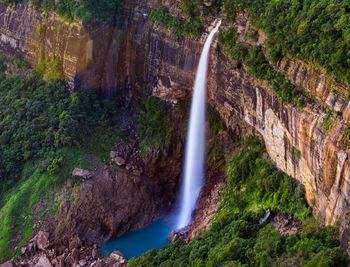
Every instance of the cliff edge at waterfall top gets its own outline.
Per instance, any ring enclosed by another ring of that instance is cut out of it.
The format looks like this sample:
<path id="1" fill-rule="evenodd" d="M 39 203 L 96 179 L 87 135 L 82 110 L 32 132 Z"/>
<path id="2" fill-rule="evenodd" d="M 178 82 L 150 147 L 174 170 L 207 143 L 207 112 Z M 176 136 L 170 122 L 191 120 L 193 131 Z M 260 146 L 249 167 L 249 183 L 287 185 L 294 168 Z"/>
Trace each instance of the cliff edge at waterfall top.
<path id="1" fill-rule="evenodd" d="M 0 0 L 0 267 L 28 266 L 45 267 L 160 266 L 345 267 L 349 265 L 350 155 L 350 7 L 348 1 L 200 0 L 139 1 L 105 0 L 66 0 L 54 1 L 32 0 Z"/>

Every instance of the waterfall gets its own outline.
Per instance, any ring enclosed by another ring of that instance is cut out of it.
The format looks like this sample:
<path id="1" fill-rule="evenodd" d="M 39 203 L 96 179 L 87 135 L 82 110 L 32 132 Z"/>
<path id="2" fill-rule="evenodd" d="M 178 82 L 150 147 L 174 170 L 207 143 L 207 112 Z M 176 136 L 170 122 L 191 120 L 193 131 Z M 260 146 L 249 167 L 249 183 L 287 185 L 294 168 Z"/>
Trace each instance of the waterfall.
<path id="1" fill-rule="evenodd" d="M 210 49 L 214 36 L 217 32 L 221 24 L 220 20 L 214 29 L 210 33 L 205 43 L 200 59 L 196 75 L 194 87 L 194 91 L 191 105 L 191 109 L 185 154 L 182 188 L 180 199 L 180 210 L 177 223 L 177 229 L 182 229 L 191 223 L 191 219 L 192 213 L 196 206 L 203 184 L 204 165 L 205 153 L 205 129 L 206 95 L 207 72 L 208 66 L 208 61 Z"/>

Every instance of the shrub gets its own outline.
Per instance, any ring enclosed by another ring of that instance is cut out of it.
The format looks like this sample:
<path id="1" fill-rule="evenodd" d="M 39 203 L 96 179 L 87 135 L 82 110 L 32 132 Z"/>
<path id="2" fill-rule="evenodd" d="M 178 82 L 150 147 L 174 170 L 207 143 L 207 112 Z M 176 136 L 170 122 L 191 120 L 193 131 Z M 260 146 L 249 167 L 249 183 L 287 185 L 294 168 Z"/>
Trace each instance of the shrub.
<path id="1" fill-rule="evenodd" d="M 324 118 L 322 124 L 323 129 L 326 135 L 328 134 L 335 125 L 337 121 L 337 114 L 335 112 L 327 111 L 327 113 Z"/>
<path id="2" fill-rule="evenodd" d="M 141 141 L 140 145 L 141 147 L 141 153 L 144 155 L 151 151 L 153 148 L 160 149 L 164 148 L 170 144 L 171 138 L 171 133 L 167 124 L 168 124 L 166 113 L 166 104 L 160 99 L 156 97 L 152 96 L 145 100 L 144 105 L 144 111 L 140 114 L 139 123 L 139 130 Z"/>

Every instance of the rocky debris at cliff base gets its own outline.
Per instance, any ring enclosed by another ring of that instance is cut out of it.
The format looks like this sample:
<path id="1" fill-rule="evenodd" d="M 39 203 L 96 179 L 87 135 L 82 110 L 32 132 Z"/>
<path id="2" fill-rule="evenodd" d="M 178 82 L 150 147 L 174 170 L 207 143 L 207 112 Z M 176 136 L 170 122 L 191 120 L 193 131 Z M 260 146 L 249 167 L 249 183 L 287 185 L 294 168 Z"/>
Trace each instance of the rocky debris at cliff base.
<path id="1" fill-rule="evenodd" d="M 112 161 L 116 163 L 118 166 L 122 166 L 126 164 L 128 162 L 133 150 L 132 146 L 123 142 L 119 142 L 110 153 L 110 157 Z"/>
<path id="2" fill-rule="evenodd" d="M 294 218 L 290 215 L 285 213 L 278 213 L 272 220 L 271 222 L 274 227 L 279 231 L 282 236 L 287 236 L 291 234 L 295 234 L 301 231 L 302 229 L 302 222 Z"/>
<path id="3" fill-rule="evenodd" d="M 76 235 L 70 239 L 66 246 L 60 245 L 50 244 L 49 239 L 49 233 L 41 231 L 26 245 L 26 253 L 14 261 L 9 261 L 0 265 L 0 267 L 13 267 L 22 266 L 45 267 L 105 267 L 114 267 L 127 265 L 127 261 L 122 253 L 118 251 L 114 251 L 109 257 L 101 257 L 99 254 L 98 248 L 96 244 L 90 245 L 83 241 Z M 33 248 L 29 253 L 28 247 Z"/>
<path id="4" fill-rule="evenodd" d="M 168 238 L 171 242 L 174 242 L 178 240 L 185 240 L 183 241 L 188 242 L 188 238 L 190 229 L 190 225 L 179 230 L 173 231 L 170 234 Z"/>
<path id="5" fill-rule="evenodd" d="M 121 142 L 116 145 L 114 149 L 110 152 L 110 155 L 111 161 L 117 164 L 117 166 L 124 168 L 128 171 L 130 171 L 132 175 L 139 177 L 144 173 L 144 163 L 141 157 L 140 156 L 136 146 L 132 146 L 123 142 Z"/>
<path id="6" fill-rule="evenodd" d="M 286 213 L 277 213 L 270 209 L 266 209 L 264 216 L 259 220 L 259 224 L 270 223 L 279 231 L 282 236 L 286 236 L 300 232 L 302 229 L 302 225 L 301 221 L 298 220 L 292 216 Z"/>
<path id="7" fill-rule="evenodd" d="M 21 248 L 21 250 L 22 254 L 31 253 L 35 252 L 39 250 L 46 250 L 49 246 L 50 245 L 49 238 L 49 232 L 39 231 L 29 242 L 27 246 Z"/>
<path id="8" fill-rule="evenodd" d="M 52 265 L 50 261 L 49 260 L 46 255 L 42 255 L 39 259 L 36 265 L 34 266 L 37 267 L 52 267 Z"/>
<path id="9" fill-rule="evenodd" d="M 114 259 L 115 261 L 114 266 L 122 266 L 127 264 L 127 261 L 124 256 L 122 252 L 118 251 L 113 251 L 110 256 L 110 259 Z"/>
<path id="10" fill-rule="evenodd" d="M 80 236 L 75 235 L 77 236 L 74 236 L 74 237 L 70 239 L 69 244 L 69 249 L 72 250 L 75 248 L 78 249 L 82 246 L 82 243 L 79 237 Z"/>
<path id="11" fill-rule="evenodd" d="M 83 180 L 87 180 L 92 178 L 92 175 L 90 171 L 88 170 L 77 168 L 75 168 L 72 173 L 72 176 L 78 178 L 82 179 Z"/>

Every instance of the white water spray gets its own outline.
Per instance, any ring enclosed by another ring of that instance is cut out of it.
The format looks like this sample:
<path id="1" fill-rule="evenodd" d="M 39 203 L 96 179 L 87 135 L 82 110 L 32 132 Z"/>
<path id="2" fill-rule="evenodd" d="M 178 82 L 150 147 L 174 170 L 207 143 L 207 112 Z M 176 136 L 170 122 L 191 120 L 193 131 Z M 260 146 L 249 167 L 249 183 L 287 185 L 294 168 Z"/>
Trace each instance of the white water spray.
<path id="1" fill-rule="evenodd" d="M 200 59 L 197 71 L 194 87 L 194 91 L 192 100 L 189 127 L 187 135 L 185 162 L 182 188 L 180 204 L 180 211 L 177 224 L 177 229 L 182 229 L 191 223 L 192 213 L 196 206 L 198 198 L 202 188 L 203 182 L 203 178 L 205 151 L 205 123 L 206 101 L 207 72 L 208 66 L 208 61 L 210 49 L 214 36 L 217 32 L 221 24 L 220 20 L 207 38 Z"/>

